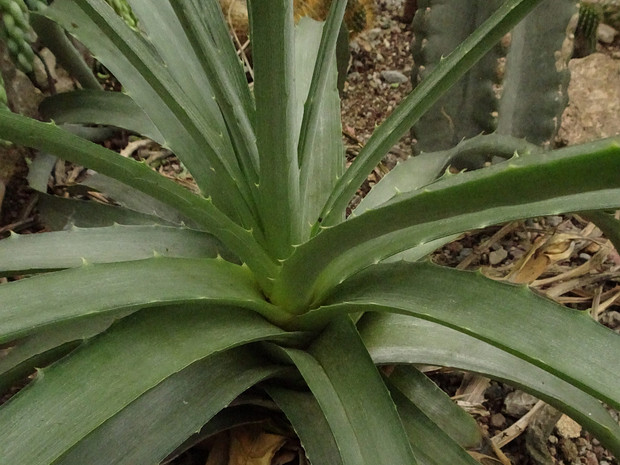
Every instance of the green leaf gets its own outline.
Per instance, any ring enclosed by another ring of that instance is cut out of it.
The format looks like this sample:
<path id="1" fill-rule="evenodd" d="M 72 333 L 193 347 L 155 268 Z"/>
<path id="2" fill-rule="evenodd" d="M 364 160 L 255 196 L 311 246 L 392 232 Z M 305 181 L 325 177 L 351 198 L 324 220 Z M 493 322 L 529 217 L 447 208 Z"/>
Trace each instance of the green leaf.
<path id="1" fill-rule="evenodd" d="M 521 388 L 568 414 L 592 433 L 610 450 L 617 456 L 620 452 L 620 427 L 604 408 L 599 401 L 572 385 L 538 367 L 486 342 L 438 323 L 405 315 L 368 313 L 360 322 L 359 327 L 365 343 L 375 363 L 382 364 L 404 363 L 413 364 L 428 364 L 452 367 L 485 375 Z"/>
<path id="2" fill-rule="evenodd" d="M 144 112 L 128 95 L 118 92 L 108 92 L 92 90 L 80 90 L 76 91 L 57 94 L 46 98 L 38 108 L 43 118 L 53 120 L 56 124 L 71 123 L 83 123 L 107 125 L 123 128 L 149 138 L 161 144 L 165 142 L 163 137 L 153 123 Z"/>
<path id="3" fill-rule="evenodd" d="M 414 191 L 430 184 L 445 174 L 446 169 L 453 163 L 457 161 L 467 162 L 472 157 L 479 157 L 482 153 L 490 160 L 494 157 L 511 158 L 517 153 L 521 156 L 542 151 L 537 146 L 530 144 L 523 140 L 495 134 L 481 135 L 461 141 L 458 145 L 449 150 L 438 152 L 424 153 L 410 158 L 398 164 L 379 181 L 362 200 L 351 214 L 353 216 L 358 216 L 368 210 L 375 208 L 401 193 Z"/>
<path id="4" fill-rule="evenodd" d="M 61 156 L 68 160 L 88 167 L 133 187 L 154 198 L 173 207 L 219 238 L 232 251 L 251 267 L 256 269 L 258 276 L 266 279 L 275 274 L 275 265 L 258 244 L 251 232 L 240 227 L 214 206 L 211 200 L 193 194 L 175 182 L 164 177 L 142 164 L 80 138 L 60 129 L 52 124 L 39 122 L 10 112 L 1 112 L 0 117 L 0 137 L 22 145 L 35 148 Z"/>
<path id="5" fill-rule="evenodd" d="M 462 447 L 475 447 L 480 445 L 482 437 L 479 427 L 475 420 L 461 408 L 443 391 L 433 382 L 413 366 L 400 365 L 393 370 L 389 377 L 390 384 L 408 398 L 431 422 L 442 430 L 454 441 Z M 452 463 L 447 460 L 443 463 Z"/>
<path id="6" fill-rule="evenodd" d="M 291 423 L 295 432 L 299 437 L 309 459 L 314 463 L 319 464 L 342 465 L 343 461 L 328 422 L 316 400 L 310 392 L 295 391 L 291 389 L 287 389 L 274 385 L 267 385 L 266 391 L 283 411 Z"/>
<path id="7" fill-rule="evenodd" d="M 254 188 L 258 180 L 258 168 L 259 158 L 252 118 L 255 112 L 243 66 L 237 55 L 222 13 L 221 6 L 215 2 L 199 2 L 195 0 L 184 0 L 171 3 L 173 8 L 197 57 L 203 74 L 211 82 L 215 100 L 218 104 L 223 116 L 235 149 L 236 160 L 245 177 L 245 182 Z"/>
<path id="8" fill-rule="evenodd" d="M 307 352 L 288 350 L 287 353 L 300 372 L 318 402 L 331 429 L 341 453 L 343 464 L 357 465 L 382 463 L 410 465 L 416 462 L 394 405 L 380 375 L 370 359 L 351 321 L 347 316 L 334 319 L 318 338 L 312 343 Z"/>
<path id="9" fill-rule="evenodd" d="M 333 55 L 325 55 L 321 48 L 319 39 L 326 26 L 307 17 L 301 17 L 295 29 L 295 77 L 298 117 L 300 137 L 304 139 L 298 142 L 298 152 L 301 164 L 300 168 L 301 224 L 301 240 L 305 241 L 311 236 L 309 226 L 315 223 L 327 198 L 344 170 L 344 150 L 341 133 L 340 99 L 337 90 L 337 71 Z M 312 93 L 311 85 L 325 87 L 320 96 Z M 319 67 L 321 75 L 317 78 L 316 74 Z M 307 127 L 302 126 L 304 117 Z"/>
<path id="10" fill-rule="evenodd" d="M 125 183 L 99 173 L 90 171 L 85 178 L 80 184 L 95 189 L 109 197 L 117 204 L 133 211 L 155 216 L 163 221 L 195 228 L 196 226 L 194 221 L 181 213 L 175 208 L 156 199 L 149 195 L 144 193 Z"/>
<path id="11" fill-rule="evenodd" d="M 37 207 L 41 216 L 43 224 L 51 231 L 58 231 L 74 226 L 86 228 L 110 226 L 115 224 L 132 225 L 147 225 L 164 224 L 170 226 L 171 224 L 155 216 L 148 215 L 124 208 L 92 201 L 80 200 L 72 198 L 65 198 L 39 193 Z"/>
<path id="12" fill-rule="evenodd" d="M 541 0 L 508 0 L 502 4 L 480 28 L 438 64 L 435 70 L 403 100 L 373 134 L 350 167 L 339 181 L 323 210 L 322 215 L 324 226 L 331 226 L 339 222 L 348 203 L 367 176 L 389 150 L 436 101 L 512 28 L 538 4 Z"/>
<path id="13" fill-rule="evenodd" d="M 373 310 L 402 313 L 442 324 L 489 343 L 545 370 L 617 408 L 620 404 L 617 387 L 620 383 L 620 372 L 608 363 L 620 349 L 620 336 L 593 320 L 585 313 L 563 307 L 550 300 L 536 296 L 529 289 L 492 281 L 476 273 L 460 271 L 425 263 L 402 263 L 380 264 L 359 273 L 339 286 L 328 300 L 329 306 L 310 312 L 307 316 L 322 315 L 349 307 L 354 312 Z M 588 341 L 588 352 L 574 342 L 575 334 Z M 562 328 L 562 333 L 554 334 L 552 328 Z"/>
<path id="14" fill-rule="evenodd" d="M 127 309 L 186 303 L 233 304 L 252 309 L 262 314 L 281 314 L 276 308 L 266 303 L 249 270 L 220 259 L 188 259 L 158 257 L 150 259 L 126 262 L 92 265 L 41 275 L 18 281 L 0 285 L 0 301 L 4 302 L 0 310 L 0 341 L 8 341 L 40 330 L 51 325 L 67 322 L 79 318 Z"/>
<path id="15" fill-rule="evenodd" d="M 33 383 L 0 408 L 0 454 L 7 463 L 41 465 L 52 463 L 111 418 L 172 375 L 213 354 L 254 341 L 277 338 L 283 332 L 257 315 L 240 309 L 228 308 L 192 308 L 166 307 L 141 312 L 127 317 L 109 331 L 86 344 L 67 358 L 47 369 L 41 371 Z M 234 380 L 225 380 L 232 390 Z M 175 409 L 184 408 L 182 402 L 178 402 Z"/>
<path id="16" fill-rule="evenodd" d="M 313 156 L 313 152 L 317 151 L 315 140 L 321 126 L 322 114 L 322 107 L 327 95 L 335 93 L 337 89 L 336 76 L 336 47 L 348 0 L 337 0 L 332 2 L 325 22 L 315 58 L 308 63 L 312 66 L 312 77 L 305 102 L 298 146 L 298 154 L 300 167 L 302 167 L 306 157 Z M 296 37 L 297 47 L 301 45 L 300 37 Z"/>
<path id="17" fill-rule="evenodd" d="M 108 263 L 128 261 L 150 258 L 156 255 L 185 258 L 215 258 L 219 253 L 221 246 L 216 239 L 206 233 L 185 228 L 154 225 L 140 226 L 123 226 L 118 224 L 110 227 L 94 228 L 80 228 L 74 227 L 70 230 L 37 234 L 20 235 L 14 234 L 0 242 L 0 274 L 5 275 L 58 269 L 79 267 L 83 265 L 85 260 L 89 263 Z"/>
<path id="18" fill-rule="evenodd" d="M 480 463 L 475 460 L 418 407 L 424 404 L 423 400 L 410 398 L 388 381 L 388 386 L 408 435 L 415 455 L 419 462 L 428 465 L 477 465 Z"/>
<path id="19" fill-rule="evenodd" d="M 447 177 L 424 188 L 397 196 L 383 205 L 325 230 L 306 243 L 296 248 L 295 253 L 284 262 L 280 278 L 275 284 L 272 296 L 273 301 L 296 312 L 302 312 L 310 305 L 315 307 L 332 287 L 362 268 L 396 253 L 449 235 L 516 219 L 590 209 L 613 208 L 620 206 L 620 138 L 612 138 L 587 144 L 569 147 L 552 152 L 525 156 L 480 170 Z M 373 239 L 379 239 L 380 247 L 372 243 Z M 373 245 L 375 250 L 369 253 Z"/>
<path id="20" fill-rule="evenodd" d="M 298 215 L 300 200 L 299 193 L 299 171 L 296 141 L 294 137 L 297 122 L 295 116 L 294 46 L 295 42 L 293 15 L 293 4 L 288 0 L 273 0 L 268 2 L 253 0 L 248 2 L 251 24 L 252 55 L 254 70 L 254 92 L 256 104 L 256 135 L 260 158 L 260 178 L 259 182 L 260 210 L 268 250 L 274 258 L 283 259 L 290 255 L 292 245 L 299 243 L 301 226 Z"/>
<path id="21" fill-rule="evenodd" d="M 249 227 L 256 226 L 252 198 L 246 184 L 237 181 L 243 179 L 235 159 L 232 146 L 225 130 L 217 127 L 217 119 L 207 119 L 196 106 L 201 102 L 192 99 L 175 79 L 149 40 L 128 27 L 105 2 L 97 0 L 58 0 L 45 10 L 45 14 L 58 23 L 85 44 L 94 55 L 120 80 L 129 96 L 143 109 L 164 137 L 166 146 L 171 148 L 189 170 L 203 193 L 212 196 L 218 207 L 226 211 L 240 224 Z M 176 53 L 185 55 L 194 51 L 180 49 Z"/>
<path id="22" fill-rule="evenodd" d="M 258 355 L 256 351 L 244 346 L 212 355 L 170 376 L 97 428 L 58 460 L 55 465 L 85 464 L 94 465 L 124 464 L 129 465 L 158 463 L 187 438 L 243 392 L 254 385 L 281 372 L 283 368 L 272 364 Z"/>
<path id="23" fill-rule="evenodd" d="M 58 326 L 48 331 L 41 331 L 16 342 L 10 349 L 8 353 L 0 359 L 0 392 L 4 392 L 17 385 L 18 382 L 35 373 L 36 369 L 48 366 L 73 350 L 85 339 L 93 336 L 104 331 L 118 318 L 124 317 L 128 313 L 111 316 L 105 315 Z"/>

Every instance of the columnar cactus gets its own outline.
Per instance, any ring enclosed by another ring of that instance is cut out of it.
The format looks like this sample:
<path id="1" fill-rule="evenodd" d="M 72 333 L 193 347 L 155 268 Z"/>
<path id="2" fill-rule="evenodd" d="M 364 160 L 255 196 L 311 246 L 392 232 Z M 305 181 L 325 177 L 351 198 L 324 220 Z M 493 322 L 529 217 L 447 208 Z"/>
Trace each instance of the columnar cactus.
<path id="1" fill-rule="evenodd" d="M 521 138 L 540 146 L 549 146 L 553 141 L 559 127 L 560 118 L 566 104 L 566 90 L 569 78 L 567 64 L 570 54 L 566 49 L 566 30 L 570 19 L 577 10 L 574 0 L 545 0 L 503 41 L 507 47 L 499 46 L 471 69 L 468 73 L 412 130 L 416 140 L 415 152 L 445 150 L 455 146 L 463 139 L 494 132 L 498 134 Z M 450 2 L 439 0 L 426 0 L 421 2 L 413 22 L 414 32 L 413 55 L 416 66 L 412 78 L 414 86 L 435 66 L 498 7 L 499 1 L 473 0 Z M 480 157 L 465 164 L 469 169 L 478 165 L 483 161 Z"/>

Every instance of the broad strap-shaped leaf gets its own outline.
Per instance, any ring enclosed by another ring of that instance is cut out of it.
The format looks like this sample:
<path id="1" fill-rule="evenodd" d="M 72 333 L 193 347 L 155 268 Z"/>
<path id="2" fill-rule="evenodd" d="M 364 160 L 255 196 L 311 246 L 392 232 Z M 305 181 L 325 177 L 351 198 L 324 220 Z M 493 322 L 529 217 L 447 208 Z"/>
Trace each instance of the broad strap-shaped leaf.
<path id="1" fill-rule="evenodd" d="M 472 157 L 479 157 L 482 153 L 490 162 L 494 156 L 509 159 L 517 153 L 521 156 L 536 152 L 541 152 L 540 148 L 521 139 L 495 134 L 481 135 L 462 141 L 452 149 L 439 152 L 424 153 L 407 159 L 396 166 L 379 181 L 362 200 L 351 214 L 356 217 L 368 210 L 375 208 L 401 193 L 410 192 L 425 187 L 440 178 L 445 172 L 449 165 L 457 161 L 465 163 Z"/>
<path id="2" fill-rule="evenodd" d="M 177 209 L 183 214 L 191 219 L 201 228 L 205 229 L 219 238 L 232 251 L 251 267 L 256 269 L 259 276 L 267 277 L 275 275 L 275 265 L 258 244 L 251 232 L 238 225 L 218 209 L 209 198 L 197 196 L 173 181 L 165 178 L 145 165 L 89 142 L 60 129 L 53 124 L 43 123 L 9 112 L 1 112 L 0 117 L 0 137 L 28 147 L 36 148 L 62 157 L 67 160 L 93 169 L 100 173 L 122 182 L 156 199 Z"/>
<path id="3" fill-rule="evenodd" d="M 320 133 L 322 114 L 322 107 L 330 94 L 335 92 L 337 87 L 336 78 L 336 47 L 348 0 L 337 0 L 332 2 L 323 28 L 315 59 L 309 62 L 312 67 L 312 75 L 305 102 L 298 146 L 298 153 L 300 168 L 304 165 L 305 158 L 313 155 L 317 149 L 315 145 L 316 135 Z M 301 43 L 297 43 L 298 48 Z"/>
<path id="4" fill-rule="evenodd" d="M 225 210 L 239 223 L 249 227 L 255 226 L 255 210 L 248 186 L 239 180 L 243 179 L 235 159 L 232 146 L 225 130 L 214 125 L 217 120 L 206 118 L 197 106 L 199 102 L 191 98 L 174 78 L 166 64 L 146 37 L 130 29 L 106 3 L 98 0 L 58 0 L 44 13 L 85 44 L 89 49 L 121 82 L 129 95 L 146 113 L 164 137 L 166 146 L 171 148 L 191 172 L 204 195 L 211 195 L 219 208 Z M 178 50 L 179 55 L 186 50 Z"/>
<path id="5" fill-rule="evenodd" d="M 37 206 L 43 223 L 49 231 L 67 230 L 73 226 L 87 228 L 111 226 L 115 224 L 130 225 L 150 225 L 161 224 L 169 226 L 174 226 L 158 217 L 134 211 L 126 208 L 90 201 L 71 198 L 64 198 L 47 194 L 39 193 Z"/>
<path id="6" fill-rule="evenodd" d="M 397 389 L 404 395 L 434 424 L 446 433 L 454 441 L 462 447 L 469 447 L 473 448 L 479 446 L 482 440 L 480 428 L 474 418 L 457 405 L 449 396 L 414 366 L 398 365 L 389 375 L 389 385 Z"/>
<path id="7" fill-rule="evenodd" d="M 30 334 L 48 326 L 107 312 L 175 304 L 203 303 L 236 305 L 251 309 L 267 316 L 273 313 L 274 320 L 278 320 L 282 313 L 277 308 L 266 303 L 249 270 L 220 259 L 188 259 L 158 257 L 137 261 L 92 265 L 41 275 L 18 281 L 0 285 L 0 342 L 8 341 Z"/>
<path id="8" fill-rule="evenodd" d="M 259 382 L 279 374 L 284 368 L 271 363 L 249 347 L 244 346 L 212 355 L 173 374 L 108 420 L 87 436 L 58 460 L 56 465 L 85 464 L 93 465 L 124 464 L 129 465 L 158 463 L 187 438 L 243 392 Z"/>
<path id="9" fill-rule="evenodd" d="M 339 182 L 325 206 L 321 215 L 323 226 L 331 226 L 339 222 L 350 200 L 371 171 L 391 148 L 435 102 L 451 88 L 477 61 L 538 4 L 541 0 L 508 0 L 502 4 L 480 28 L 437 65 L 436 69 L 402 101 L 374 133 Z"/>
<path id="10" fill-rule="evenodd" d="M 343 461 L 328 422 L 317 401 L 310 392 L 297 391 L 274 385 L 267 385 L 266 391 L 283 411 L 292 425 L 295 432 L 299 437 L 309 459 L 313 463 L 319 464 L 342 465 Z"/>
<path id="11" fill-rule="evenodd" d="M 382 463 L 410 465 L 416 463 L 401 422 L 383 381 L 376 368 L 373 364 L 349 316 L 343 315 L 334 319 L 318 338 L 312 344 L 307 352 L 296 350 L 287 350 L 287 354 L 297 367 L 317 401 L 330 427 L 341 454 L 343 464 L 357 465 Z"/>
<path id="12" fill-rule="evenodd" d="M 259 158 L 253 119 L 255 110 L 241 61 L 237 55 L 219 3 L 190 0 L 177 0 L 171 4 L 201 66 L 201 71 L 211 84 L 215 102 L 217 102 L 231 137 L 238 163 L 247 183 L 254 189 L 258 180 Z"/>
<path id="13" fill-rule="evenodd" d="M 260 212 L 266 239 L 266 245 L 273 258 L 282 259 L 290 255 L 292 245 L 300 243 L 299 192 L 299 171 L 296 141 L 294 137 L 297 123 L 294 74 L 294 46 L 295 40 L 293 16 L 293 3 L 289 0 L 273 0 L 266 2 L 259 0 L 248 1 L 254 72 L 254 93 L 256 104 L 255 128 L 260 159 L 260 177 L 259 182 Z"/>
<path id="14" fill-rule="evenodd" d="M 452 367 L 481 374 L 517 386 L 565 412 L 596 436 L 603 444 L 617 456 L 620 452 L 620 427 L 604 408 L 599 401 L 577 388 L 540 368 L 486 342 L 438 323 L 405 315 L 391 314 L 367 313 L 359 323 L 359 328 L 365 343 L 375 363 L 382 364 L 404 363 L 411 364 L 428 364 Z"/>
<path id="15" fill-rule="evenodd" d="M 294 254 L 284 262 L 280 279 L 275 285 L 272 300 L 294 311 L 302 311 L 310 305 L 317 305 L 324 294 L 336 284 L 362 268 L 396 253 L 439 238 L 477 228 L 521 218 L 590 209 L 615 208 L 620 205 L 620 138 L 612 138 L 547 153 L 525 156 L 479 170 L 445 178 L 424 188 L 399 195 L 383 205 L 325 230 L 306 243 L 296 248 Z M 379 245 L 370 257 L 367 253 L 373 239 L 379 239 Z"/>
<path id="16" fill-rule="evenodd" d="M 320 48 L 321 31 L 325 35 L 327 26 L 306 17 L 301 17 L 295 29 L 295 82 L 297 103 L 299 140 L 298 151 L 300 159 L 301 233 L 301 242 L 310 238 L 310 225 L 315 223 L 327 198 L 344 170 L 344 150 L 341 134 L 342 130 L 340 110 L 340 99 L 337 89 L 337 73 L 334 55 L 325 55 L 325 50 Z M 320 96 L 313 94 L 310 88 L 316 78 L 316 69 L 320 67 L 323 74 L 317 79 L 324 81 L 315 85 L 325 87 Z M 329 68 L 323 61 L 334 62 Z M 306 118 L 307 127 L 303 126 L 302 118 Z M 311 132 L 304 135 L 304 131 Z M 302 150 L 302 143 L 306 145 Z"/>
<path id="17" fill-rule="evenodd" d="M 69 357 L 47 369 L 42 370 L 32 384 L 0 408 L 0 455 L 7 463 L 41 465 L 49 465 L 110 419 L 171 376 L 216 353 L 255 341 L 281 337 L 283 332 L 251 312 L 233 308 L 197 308 L 166 307 L 139 312 L 126 318 L 107 332 L 84 345 Z M 234 379 L 220 377 L 218 389 L 230 390 L 233 397 L 250 379 L 237 385 Z M 169 405 L 171 415 L 190 406 L 184 406 L 182 399 Z M 196 381 L 197 372 L 212 373 L 197 366 L 187 374 Z M 215 404 L 217 411 L 227 403 L 226 397 Z M 196 385 L 190 382 L 186 388 L 196 391 Z M 175 446 L 169 443 L 164 453 L 170 452 Z M 183 376 L 170 382 L 176 386 Z M 207 421 L 210 413 L 203 410 Z M 178 431 L 180 436 L 185 437 L 185 432 Z M 157 444 L 152 443 L 151 447 L 156 450 Z M 198 404 L 190 407 L 198 410 Z"/>
<path id="18" fill-rule="evenodd" d="M 124 314 L 106 315 L 86 319 L 55 327 L 47 331 L 40 331 L 14 343 L 8 353 L 0 359 L 0 393 L 6 391 L 31 375 L 38 369 L 45 367 L 58 360 L 79 346 L 84 340 L 102 332 L 111 326 L 114 321 L 128 315 L 131 311 Z"/>
<path id="19" fill-rule="evenodd" d="M 151 258 L 155 255 L 184 258 L 216 258 L 222 249 L 217 240 L 206 233 L 185 228 L 155 225 L 137 226 L 123 226 L 118 224 L 110 227 L 94 228 L 73 228 L 69 230 L 39 234 L 20 235 L 14 234 L 0 242 L 0 275 L 7 275 L 59 269 L 80 267 L 86 262 L 94 264 L 130 261 Z"/>
<path id="20" fill-rule="evenodd" d="M 46 98 L 38 108 L 43 118 L 53 120 L 56 124 L 73 123 L 83 123 L 107 125 L 123 128 L 149 138 L 161 144 L 166 142 L 157 128 L 140 107 L 126 94 L 119 92 L 109 92 L 93 90 L 80 90 L 76 91 L 57 94 Z"/>
<path id="21" fill-rule="evenodd" d="M 338 287 L 327 301 L 330 305 L 310 312 L 307 317 L 318 316 L 340 311 L 347 307 L 356 312 L 372 310 L 402 313 L 442 324 L 489 343 L 545 370 L 617 408 L 620 404 L 620 396 L 617 388 L 620 383 L 620 372 L 611 362 L 620 349 L 620 336 L 593 320 L 585 313 L 563 307 L 550 300 L 538 297 L 525 287 L 518 287 L 490 280 L 477 273 L 460 271 L 427 263 L 402 263 L 380 264 L 361 272 Z M 587 353 L 574 341 L 577 336 L 589 342 Z M 556 332 L 555 328 L 562 328 L 561 332 Z"/>
<path id="22" fill-rule="evenodd" d="M 410 440 L 412 448 L 419 463 L 426 465 L 475 465 L 479 464 L 456 442 L 435 423 L 418 407 L 423 401 L 409 398 L 391 383 L 387 381 L 388 386 Z"/>

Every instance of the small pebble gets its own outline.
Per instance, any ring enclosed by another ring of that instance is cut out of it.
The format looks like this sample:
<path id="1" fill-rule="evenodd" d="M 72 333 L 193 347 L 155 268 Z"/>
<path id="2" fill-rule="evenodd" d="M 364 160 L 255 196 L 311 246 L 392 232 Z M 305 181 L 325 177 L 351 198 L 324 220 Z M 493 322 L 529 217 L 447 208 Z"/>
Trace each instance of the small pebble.
<path id="1" fill-rule="evenodd" d="M 506 411 L 509 415 L 516 417 L 520 417 L 526 414 L 534 405 L 538 399 L 531 395 L 517 389 L 516 391 L 509 393 L 506 397 L 504 402 Z"/>
<path id="2" fill-rule="evenodd" d="M 490 423 L 493 427 L 498 428 L 502 428 L 505 426 L 506 422 L 506 418 L 500 413 L 496 413 L 492 415 L 490 419 Z"/>
<path id="3" fill-rule="evenodd" d="M 496 265 L 500 263 L 508 256 L 508 252 L 505 249 L 501 248 L 500 249 L 492 251 L 489 254 L 489 263 L 492 265 Z"/>
<path id="4" fill-rule="evenodd" d="M 599 41 L 606 44 L 610 44 L 614 42 L 615 37 L 619 32 L 611 26 L 603 23 L 598 25 L 597 33 L 597 37 Z"/>
<path id="5" fill-rule="evenodd" d="M 556 424 L 556 428 L 559 435 L 564 438 L 579 438 L 582 429 L 580 425 L 566 415 L 562 415 Z"/>
<path id="6" fill-rule="evenodd" d="M 552 435 L 550 435 L 548 439 L 548 442 L 552 444 L 557 444 L 558 442 L 558 438 L 556 436 Z"/>
<path id="7" fill-rule="evenodd" d="M 402 73 L 398 71 L 394 70 L 386 70 L 381 72 L 381 77 L 388 83 L 404 83 L 408 81 L 408 78 Z"/>
<path id="8" fill-rule="evenodd" d="M 585 464 L 588 465 L 599 465 L 598 459 L 594 453 L 590 451 L 587 451 L 585 455 Z"/>

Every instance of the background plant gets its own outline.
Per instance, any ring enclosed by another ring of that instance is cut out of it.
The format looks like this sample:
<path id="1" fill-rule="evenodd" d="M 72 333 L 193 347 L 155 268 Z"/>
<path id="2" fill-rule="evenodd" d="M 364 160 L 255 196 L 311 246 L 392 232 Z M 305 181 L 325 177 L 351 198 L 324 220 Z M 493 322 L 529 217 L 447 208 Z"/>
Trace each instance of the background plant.
<path id="1" fill-rule="evenodd" d="M 512 219 L 567 211 L 617 208 L 620 202 L 620 141 L 613 139 L 536 155 L 520 150 L 520 157 L 484 170 L 436 179 L 442 157 L 416 156 L 386 177 L 345 220 L 347 203 L 370 170 L 427 109 L 538 2 L 530 0 L 508 0 L 428 76 L 376 131 L 351 167 L 344 171 L 334 53 L 346 2 L 334 2 L 325 25 L 304 19 L 295 29 L 290 1 L 249 2 L 255 79 L 251 93 L 216 1 L 183 0 L 161 3 L 156 10 L 146 0 L 129 1 L 142 32 L 133 31 L 103 0 L 57 0 L 44 13 L 82 41 L 121 82 L 127 94 L 87 90 L 54 97 L 50 124 L 8 113 L 0 114 L 0 136 L 89 167 L 123 185 L 113 193 L 117 207 L 59 200 L 71 222 L 67 229 L 33 236 L 13 235 L 0 243 L 0 259 L 5 275 L 36 275 L 0 286 L 0 341 L 13 347 L 0 366 L 5 388 L 40 367 L 33 381 L 1 407 L 0 454 L 8 463 L 155 463 L 163 460 L 201 427 L 205 434 L 243 422 L 226 407 L 253 386 L 270 397 L 286 414 L 313 464 L 473 463 L 463 447 L 474 447 L 482 441 L 475 424 L 410 364 L 423 363 L 452 366 L 514 383 L 572 415 L 616 453 L 620 450 L 618 427 L 599 402 L 618 408 L 618 372 L 610 363 L 620 344 L 617 335 L 580 313 L 537 297 L 526 289 L 417 261 L 459 232 Z M 200 193 L 193 193 L 141 164 L 66 132 L 56 124 L 84 122 L 122 126 L 170 147 L 193 175 Z M 387 377 L 374 364 L 404 364 Z M 575 334 L 588 342 L 586 348 L 574 344 Z"/>

